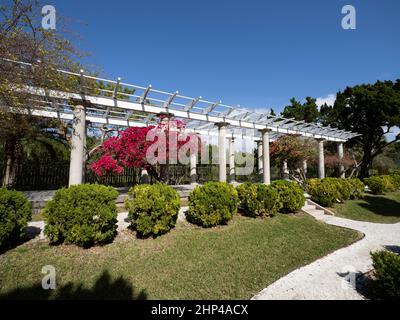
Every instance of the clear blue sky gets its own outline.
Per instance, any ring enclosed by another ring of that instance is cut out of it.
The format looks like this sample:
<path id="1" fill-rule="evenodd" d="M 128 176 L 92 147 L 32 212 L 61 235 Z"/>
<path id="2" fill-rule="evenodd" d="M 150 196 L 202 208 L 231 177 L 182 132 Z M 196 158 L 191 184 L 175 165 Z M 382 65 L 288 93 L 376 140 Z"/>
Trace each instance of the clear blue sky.
<path id="1" fill-rule="evenodd" d="M 230 1 L 190 0 L 131 1 L 57 0 L 48 2 L 56 7 L 58 12 L 69 19 L 69 29 L 81 36 L 76 42 L 79 48 L 92 54 L 85 62 L 102 68 L 104 76 L 115 78 L 120 75 L 124 81 L 142 85 L 152 84 L 154 88 L 170 91 L 178 90 L 188 96 L 201 96 L 211 100 L 221 100 L 225 103 L 252 108 L 272 107 L 279 112 L 292 96 L 301 99 L 308 95 L 315 97 L 325 97 L 347 86 L 384 79 L 400 79 L 400 0 L 349 0 L 345 1 L 331 0 Z M 341 7 L 351 3 L 357 10 L 357 30 L 343 30 L 341 26 Z"/>

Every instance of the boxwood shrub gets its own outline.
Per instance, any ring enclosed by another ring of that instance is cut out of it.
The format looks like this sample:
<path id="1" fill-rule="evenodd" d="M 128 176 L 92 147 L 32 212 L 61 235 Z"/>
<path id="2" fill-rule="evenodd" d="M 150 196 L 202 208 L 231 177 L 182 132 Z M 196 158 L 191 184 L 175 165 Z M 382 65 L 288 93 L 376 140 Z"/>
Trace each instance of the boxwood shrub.
<path id="1" fill-rule="evenodd" d="M 229 184 L 221 182 L 207 182 L 205 185 L 196 187 L 189 195 L 189 209 L 187 216 L 188 221 L 204 227 L 210 227 L 227 223 L 237 211 L 238 203 L 238 194 L 235 188 Z"/>
<path id="2" fill-rule="evenodd" d="M 278 192 L 279 195 L 280 207 L 279 211 L 282 213 L 293 213 L 299 210 L 304 206 L 305 202 L 305 198 L 303 189 L 295 182 L 291 181 L 281 180 L 276 180 L 272 185 Z"/>
<path id="3" fill-rule="evenodd" d="M 147 184 L 134 186 L 129 192 L 131 199 L 125 199 L 125 205 L 129 212 L 128 219 L 130 219 L 132 223 L 132 227 L 137 231 L 138 235 L 143 237 L 160 235 L 165 233 L 175 226 L 180 208 L 180 198 L 178 192 L 171 187 L 160 183 L 151 185 Z"/>
<path id="4" fill-rule="evenodd" d="M 348 179 L 348 181 L 351 185 L 351 194 L 350 198 L 353 199 L 359 199 L 363 197 L 364 196 L 365 186 L 363 182 L 360 179 L 356 178 L 351 178 L 353 179 Z"/>
<path id="5" fill-rule="evenodd" d="M 397 300 L 400 299 L 400 255 L 392 252 L 389 252 L 385 250 L 381 250 L 371 254 L 373 262 L 374 273 L 376 280 L 375 284 L 378 292 L 379 298 L 384 298 Z"/>
<path id="6" fill-rule="evenodd" d="M 83 184 L 60 189 L 56 192 L 52 200 L 47 203 L 44 209 L 44 216 L 46 224 L 44 232 L 49 239 L 51 243 L 72 243 L 84 247 L 88 247 L 95 244 L 104 244 L 112 241 L 116 234 L 117 224 L 117 209 L 115 201 L 119 193 L 112 187 L 94 184 Z"/>
<path id="7" fill-rule="evenodd" d="M 390 176 L 394 185 L 396 189 L 400 189 L 400 173 L 397 173 L 397 171 L 395 172 L 390 174 Z"/>
<path id="8" fill-rule="evenodd" d="M 8 190 L 5 188 L 0 188 L 0 249 L 2 249 L 9 245 L 14 241 L 22 240 L 25 234 L 24 230 L 31 218 L 31 205 L 24 195 L 20 192 L 12 190 Z"/>
<path id="9" fill-rule="evenodd" d="M 280 208 L 281 204 L 279 194 L 277 190 L 272 186 L 268 186 L 264 184 L 250 184 L 246 183 L 238 186 L 237 189 L 239 197 L 240 205 L 239 205 L 244 214 L 248 216 L 255 217 L 260 217 L 271 216 L 277 213 Z"/>
<path id="10" fill-rule="evenodd" d="M 335 203 L 339 201 L 344 201 L 350 199 L 357 199 L 363 197 L 364 185 L 359 179 L 330 178 L 325 178 L 323 179 L 308 179 L 306 185 L 306 190 L 310 195 L 312 200 L 318 203 L 323 206 L 331 207 Z"/>
<path id="11" fill-rule="evenodd" d="M 364 181 L 372 193 L 377 195 L 395 191 L 396 189 L 395 182 L 391 176 L 387 175 L 382 175 L 378 176 L 374 176 L 367 178 L 364 179 Z"/>

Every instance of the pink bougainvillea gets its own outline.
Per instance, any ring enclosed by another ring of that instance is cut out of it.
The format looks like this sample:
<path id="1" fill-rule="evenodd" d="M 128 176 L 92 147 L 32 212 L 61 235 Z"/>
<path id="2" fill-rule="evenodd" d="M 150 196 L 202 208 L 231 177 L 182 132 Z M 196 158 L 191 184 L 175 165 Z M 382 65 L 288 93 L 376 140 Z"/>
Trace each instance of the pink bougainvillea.
<path id="1" fill-rule="evenodd" d="M 182 146 L 190 142 L 200 142 L 199 138 L 193 133 L 189 133 L 185 131 L 185 126 L 183 122 L 174 120 L 166 120 L 161 118 L 160 122 L 157 126 L 139 127 L 130 127 L 123 131 L 119 131 L 117 136 L 109 138 L 104 142 L 100 151 L 101 155 L 99 159 L 90 165 L 90 169 L 98 176 L 102 176 L 107 173 L 122 174 L 124 167 L 133 168 L 142 168 L 151 169 L 154 164 L 150 164 L 148 160 L 148 152 L 150 147 L 156 144 L 156 151 L 154 155 L 159 159 L 162 159 L 166 164 L 172 157 L 176 158 L 177 153 Z M 190 139 L 194 137 L 195 135 L 195 139 Z"/>

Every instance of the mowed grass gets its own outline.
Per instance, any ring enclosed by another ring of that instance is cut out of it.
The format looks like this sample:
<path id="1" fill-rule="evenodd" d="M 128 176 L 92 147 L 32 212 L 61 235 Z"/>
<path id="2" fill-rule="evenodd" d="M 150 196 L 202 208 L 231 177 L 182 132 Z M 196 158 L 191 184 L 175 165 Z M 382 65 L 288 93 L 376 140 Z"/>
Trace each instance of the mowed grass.
<path id="1" fill-rule="evenodd" d="M 248 299 L 268 285 L 295 269 L 311 262 L 337 249 L 348 245 L 361 238 L 360 234 L 354 231 L 324 224 L 305 214 L 300 213 L 295 215 L 280 215 L 273 218 L 261 220 L 236 216 L 228 225 L 210 229 L 204 229 L 185 223 L 180 223 L 171 232 L 155 239 L 137 239 L 132 231 L 123 232 L 112 244 L 101 247 L 82 249 L 72 245 L 51 246 L 45 241 L 29 242 L 0 255 L 0 298 L 32 298 L 36 299 L 71 298 L 182 299 Z M 53 265 L 56 271 L 56 290 L 44 290 L 40 287 L 43 275 L 41 271 L 44 265 Z"/>
<path id="2" fill-rule="evenodd" d="M 337 215 L 346 218 L 354 220 L 374 222 L 375 223 L 395 223 L 400 222 L 400 193 L 398 190 L 397 192 L 389 193 L 385 195 L 375 195 L 369 194 L 365 195 L 364 199 L 347 201 L 343 204 L 335 205 L 334 210 Z"/>

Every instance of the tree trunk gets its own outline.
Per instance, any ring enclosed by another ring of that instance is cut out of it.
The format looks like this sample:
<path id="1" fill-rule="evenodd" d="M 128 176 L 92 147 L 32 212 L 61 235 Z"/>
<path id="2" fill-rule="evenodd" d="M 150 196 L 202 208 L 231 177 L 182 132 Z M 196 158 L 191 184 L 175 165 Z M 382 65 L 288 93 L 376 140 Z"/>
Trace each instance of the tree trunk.
<path id="1" fill-rule="evenodd" d="M 7 139 L 5 145 L 5 156 L 6 164 L 5 173 L 3 178 L 2 185 L 4 187 L 8 187 L 13 185 L 14 184 L 16 168 L 16 154 L 17 144 L 16 140 L 12 139 Z"/>
<path id="2" fill-rule="evenodd" d="M 361 165 L 360 172 L 360 178 L 363 179 L 369 177 L 371 174 L 371 172 L 373 157 L 370 150 L 364 150 L 364 154 Z"/>

